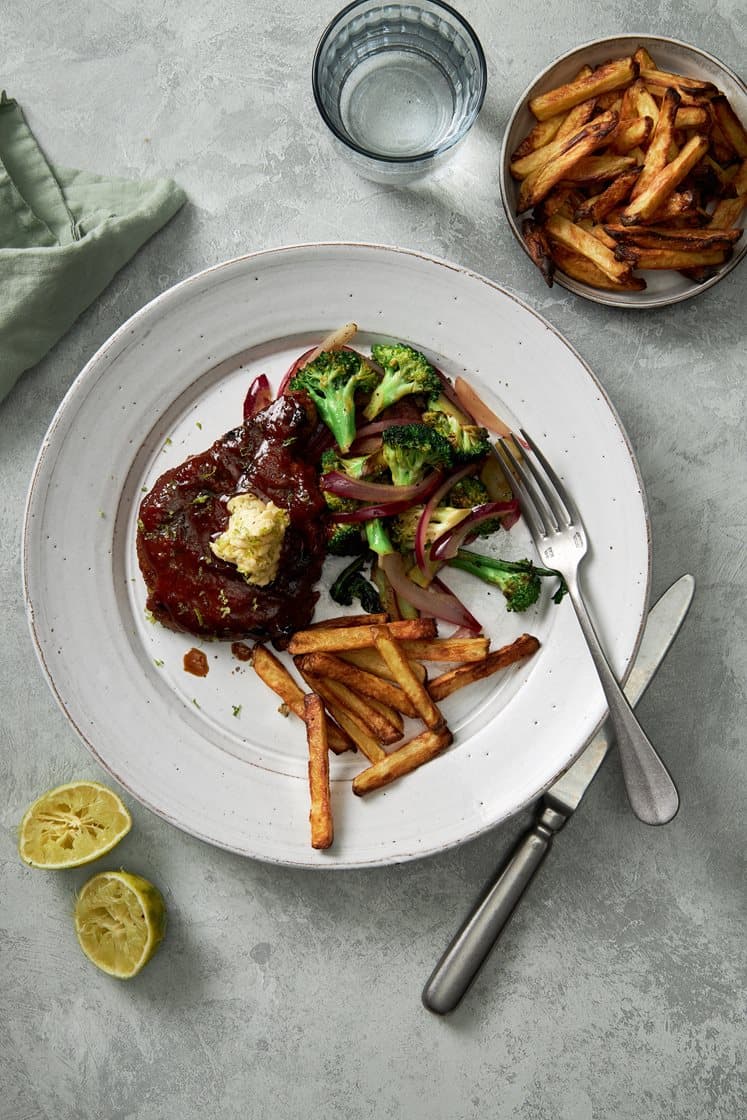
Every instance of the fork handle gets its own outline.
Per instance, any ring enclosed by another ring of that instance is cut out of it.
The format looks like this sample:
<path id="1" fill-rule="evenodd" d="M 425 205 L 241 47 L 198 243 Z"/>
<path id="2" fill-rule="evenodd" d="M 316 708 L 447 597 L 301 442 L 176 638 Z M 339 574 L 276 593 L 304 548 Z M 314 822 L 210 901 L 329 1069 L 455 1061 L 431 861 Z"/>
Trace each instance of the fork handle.
<path id="1" fill-rule="evenodd" d="M 673 780 L 640 724 L 617 681 L 605 655 L 575 580 L 568 580 L 569 594 L 583 633 L 588 645 L 608 703 L 610 720 L 614 728 L 628 798 L 634 814 L 645 823 L 655 825 L 665 824 L 675 816 L 679 807 L 679 796 Z"/>

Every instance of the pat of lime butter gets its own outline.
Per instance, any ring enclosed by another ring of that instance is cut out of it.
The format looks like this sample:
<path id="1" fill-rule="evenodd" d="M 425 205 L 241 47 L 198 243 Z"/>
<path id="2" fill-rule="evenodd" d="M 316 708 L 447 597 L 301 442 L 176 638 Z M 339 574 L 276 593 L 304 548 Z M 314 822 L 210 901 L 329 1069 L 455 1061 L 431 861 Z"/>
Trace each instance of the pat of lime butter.
<path id="1" fill-rule="evenodd" d="M 267 586 L 274 580 L 277 574 L 283 540 L 289 521 L 289 513 L 272 502 L 265 502 L 252 493 L 237 494 L 228 501 L 227 506 L 230 516 L 227 528 L 210 545 L 214 554 L 226 562 L 234 564 L 248 582 L 261 587 Z"/>

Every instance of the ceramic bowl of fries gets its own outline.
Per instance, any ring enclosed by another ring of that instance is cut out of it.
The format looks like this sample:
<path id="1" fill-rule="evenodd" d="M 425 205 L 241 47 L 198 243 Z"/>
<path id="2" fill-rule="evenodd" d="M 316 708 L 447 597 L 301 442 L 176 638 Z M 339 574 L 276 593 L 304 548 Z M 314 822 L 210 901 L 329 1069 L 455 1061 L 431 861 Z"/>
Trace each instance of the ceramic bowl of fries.
<path id="1" fill-rule="evenodd" d="M 524 92 L 508 124 L 502 145 L 500 182 L 503 205 L 515 236 L 546 280 L 596 302 L 617 307 L 658 307 L 684 300 L 717 283 L 735 267 L 747 252 L 747 236 L 743 235 L 747 197 L 747 85 L 716 58 L 692 46 L 664 37 L 629 35 L 602 39 L 583 45 L 553 62 Z"/>

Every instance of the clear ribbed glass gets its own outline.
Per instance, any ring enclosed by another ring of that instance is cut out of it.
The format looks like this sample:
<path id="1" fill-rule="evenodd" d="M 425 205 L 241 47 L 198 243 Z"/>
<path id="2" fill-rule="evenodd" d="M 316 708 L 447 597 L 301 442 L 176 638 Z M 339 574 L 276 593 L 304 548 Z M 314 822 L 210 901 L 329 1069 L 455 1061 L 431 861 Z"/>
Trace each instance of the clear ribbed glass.
<path id="1" fill-rule="evenodd" d="M 371 0 L 356 0 L 337 15 L 322 35 L 314 58 L 313 89 L 318 108 L 338 143 L 363 175 L 384 181 L 408 181 L 422 175 L 449 154 L 468 131 L 479 113 L 485 94 L 486 69 L 483 51 L 473 30 L 457 12 L 439 0 L 424 0 L 420 3 L 384 4 Z"/>

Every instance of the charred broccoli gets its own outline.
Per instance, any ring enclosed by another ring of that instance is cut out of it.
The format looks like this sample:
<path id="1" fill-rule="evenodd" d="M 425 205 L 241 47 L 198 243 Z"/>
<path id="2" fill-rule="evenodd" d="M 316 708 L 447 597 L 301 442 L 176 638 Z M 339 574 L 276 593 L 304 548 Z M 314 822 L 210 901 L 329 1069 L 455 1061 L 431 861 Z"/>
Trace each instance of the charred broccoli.
<path id="1" fill-rule="evenodd" d="M 422 505 L 413 507 L 398 515 L 393 520 L 391 526 L 391 540 L 398 551 L 405 553 L 414 549 L 417 527 L 424 508 Z M 469 509 L 446 506 L 438 506 L 434 510 L 428 524 L 426 535 L 426 542 L 431 544 L 460 523 L 469 513 Z"/>
<path id="2" fill-rule="evenodd" d="M 391 472 L 393 483 L 399 486 L 413 485 L 419 483 L 430 468 L 446 468 L 450 466 L 453 458 L 450 444 L 432 428 L 422 424 L 413 423 L 389 426 L 382 434 L 382 458 Z"/>
<path id="3" fill-rule="evenodd" d="M 376 386 L 364 411 L 365 418 L 372 420 L 386 408 L 408 395 L 416 393 L 437 394 L 442 386 L 438 375 L 423 354 L 404 344 L 399 343 L 373 344 L 371 350 L 374 361 L 384 369 L 384 375 Z"/>
<path id="4" fill-rule="evenodd" d="M 320 466 L 323 475 L 334 471 L 343 473 L 354 479 L 359 480 L 369 473 L 370 456 L 341 457 L 336 449 L 330 448 L 321 455 Z"/>
<path id="5" fill-rule="evenodd" d="M 447 499 L 448 504 L 461 509 L 470 509 L 491 501 L 489 491 L 480 478 L 469 476 L 462 479 L 448 492 Z M 498 531 L 502 528 L 501 517 L 494 517 L 480 523 L 475 527 L 474 536 L 487 537 Z"/>
<path id="6" fill-rule="evenodd" d="M 326 527 L 326 550 L 329 554 L 338 556 L 357 555 L 365 551 L 366 546 L 360 530 L 360 526 L 354 523 L 330 520 Z"/>
<path id="7" fill-rule="evenodd" d="M 481 459 L 491 451 L 490 439 L 486 429 L 469 422 L 465 416 L 455 409 L 443 394 L 437 394 L 429 403 L 428 409 L 423 415 L 423 421 L 442 435 L 452 446 L 455 462 L 464 463 Z"/>
<path id="8" fill-rule="evenodd" d="M 355 399 L 357 393 L 371 392 L 377 380 L 376 372 L 356 353 L 345 349 L 331 352 L 323 352 L 300 370 L 290 382 L 290 389 L 305 390 L 313 400 L 321 418 L 333 434 L 341 451 L 346 452 L 354 441 L 356 434 Z"/>
<path id="9" fill-rule="evenodd" d="M 514 562 L 482 556 L 465 549 L 459 549 L 456 556 L 447 562 L 452 566 L 465 571 L 499 588 L 505 597 L 508 611 L 522 612 L 536 602 L 539 597 L 541 589 L 541 578 L 553 576 L 559 579 L 559 585 L 553 596 L 553 601 L 558 604 L 568 590 L 564 579 L 558 571 L 535 566 L 529 559 Z"/>

